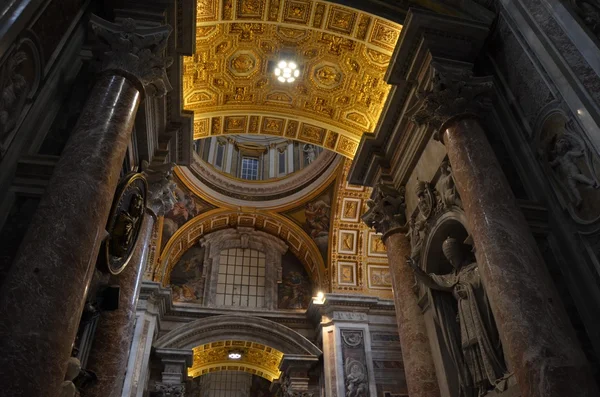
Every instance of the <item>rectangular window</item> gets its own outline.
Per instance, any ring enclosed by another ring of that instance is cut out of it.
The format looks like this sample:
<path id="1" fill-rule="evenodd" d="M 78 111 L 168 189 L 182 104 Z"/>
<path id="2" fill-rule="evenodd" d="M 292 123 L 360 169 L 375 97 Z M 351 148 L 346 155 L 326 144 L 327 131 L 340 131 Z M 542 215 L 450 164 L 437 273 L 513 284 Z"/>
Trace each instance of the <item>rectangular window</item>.
<path id="1" fill-rule="evenodd" d="M 265 287 L 265 254 L 259 251 L 250 249 L 232 248 L 220 252 L 219 272 L 217 284 L 216 303 L 223 306 L 264 307 Z"/>
<path id="2" fill-rule="evenodd" d="M 217 144 L 217 149 L 215 165 L 220 168 L 224 167 L 223 166 L 223 162 L 225 146 L 220 144 Z"/>
<path id="3" fill-rule="evenodd" d="M 286 172 L 286 157 L 285 152 L 280 152 L 278 156 L 279 166 L 279 174 L 285 174 Z"/>
<path id="4" fill-rule="evenodd" d="M 243 157 L 241 167 L 241 178 L 248 180 L 258 180 L 258 170 L 259 162 L 257 158 L 249 157 Z"/>

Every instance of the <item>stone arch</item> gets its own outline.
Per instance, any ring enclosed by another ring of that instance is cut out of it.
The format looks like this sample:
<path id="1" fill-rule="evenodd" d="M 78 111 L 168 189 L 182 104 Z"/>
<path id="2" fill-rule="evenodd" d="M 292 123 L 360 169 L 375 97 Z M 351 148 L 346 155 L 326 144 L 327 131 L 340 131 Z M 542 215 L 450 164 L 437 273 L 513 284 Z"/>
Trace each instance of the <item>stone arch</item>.
<path id="1" fill-rule="evenodd" d="M 282 352 L 287 355 L 299 355 L 319 358 L 322 352 L 319 348 L 306 338 L 297 332 L 285 326 L 272 321 L 258 317 L 239 315 L 221 315 L 197 320 L 173 330 L 161 337 L 155 342 L 154 347 L 158 349 L 177 349 L 182 350 L 191 349 L 197 346 L 212 342 L 229 339 L 234 340 L 245 340 L 269 346 Z"/>
<path id="2" fill-rule="evenodd" d="M 281 215 L 269 212 L 246 213 L 242 211 L 226 209 L 215 209 L 202 214 L 189 221 L 170 238 L 161 254 L 157 267 L 154 271 L 154 281 L 161 282 L 165 286 L 168 282 L 168 274 L 184 253 L 199 241 L 203 237 L 214 231 L 234 228 L 239 226 L 252 228 L 257 231 L 261 231 L 280 239 L 288 245 L 289 249 L 301 262 L 311 278 L 314 287 L 326 291 L 330 287 L 326 275 L 325 263 L 315 242 L 309 237 L 305 231 L 288 219 Z"/>

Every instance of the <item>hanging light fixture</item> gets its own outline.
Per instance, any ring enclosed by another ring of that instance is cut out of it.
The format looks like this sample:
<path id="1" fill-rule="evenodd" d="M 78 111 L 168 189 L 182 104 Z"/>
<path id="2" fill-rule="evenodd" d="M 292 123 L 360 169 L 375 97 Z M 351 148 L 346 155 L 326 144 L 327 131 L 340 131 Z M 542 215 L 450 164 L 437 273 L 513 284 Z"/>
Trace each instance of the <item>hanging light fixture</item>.
<path id="1" fill-rule="evenodd" d="M 277 64 L 276 68 L 274 69 L 274 73 L 278 81 L 282 83 L 293 83 L 300 75 L 300 70 L 298 70 L 298 66 L 296 62 L 292 61 L 281 60 Z"/>

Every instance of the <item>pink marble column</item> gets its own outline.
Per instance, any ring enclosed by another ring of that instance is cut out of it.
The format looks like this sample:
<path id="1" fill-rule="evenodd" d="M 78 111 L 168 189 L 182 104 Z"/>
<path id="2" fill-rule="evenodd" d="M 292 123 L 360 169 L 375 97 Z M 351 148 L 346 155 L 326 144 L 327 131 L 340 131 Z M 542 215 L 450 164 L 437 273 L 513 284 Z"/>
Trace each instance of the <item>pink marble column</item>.
<path id="1" fill-rule="evenodd" d="M 392 280 L 396 315 L 401 345 L 404 368 L 409 395 L 417 397 L 440 397 L 440 391 L 435 370 L 434 362 L 426 329 L 424 317 L 418 302 L 418 298 L 413 289 L 415 282 L 414 272 L 406 263 L 406 258 L 411 252 L 410 242 L 406 235 L 407 229 L 397 229 L 387 234 L 384 238 Z"/>
<path id="2" fill-rule="evenodd" d="M 132 339 L 138 298 L 155 220 L 154 216 L 147 211 L 140 228 L 137 244 L 129 264 L 121 274 L 110 276 L 109 285 L 118 285 L 120 289 L 118 310 L 101 312 L 86 369 L 93 371 L 98 379 L 97 383 L 86 390 L 81 397 L 120 397 L 122 392 Z"/>
<path id="3" fill-rule="evenodd" d="M 406 262 L 411 252 L 410 241 L 406 235 L 407 231 L 404 197 L 404 191 L 398 191 L 390 184 L 386 184 L 382 182 L 375 187 L 372 198 L 368 203 L 370 208 L 362 219 L 369 227 L 374 227 L 376 231 L 383 234 L 383 240 L 386 247 L 394 294 L 394 300 L 406 380 L 410 397 L 440 397 L 440 392 L 424 318 L 416 295 L 413 290 L 415 279 L 413 271 Z"/>
<path id="4" fill-rule="evenodd" d="M 442 129 L 444 141 L 475 245 L 477 259 L 511 370 L 515 373 L 522 397 L 559 397 L 572 396 L 585 397 L 600 396 L 586 360 L 539 251 L 523 215 L 517 206 L 515 198 L 480 124 L 475 118 L 467 116 L 447 121 Z"/>
<path id="5" fill-rule="evenodd" d="M 4 395 L 30 397 L 58 397 L 84 305 L 106 224 L 135 117 L 143 92 L 158 93 L 166 87 L 159 72 L 165 65 L 159 61 L 170 30 L 166 28 L 137 29 L 131 20 L 125 21 L 123 27 L 93 18 L 93 29 L 105 45 L 104 73 L 90 93 L 79 120 L 63 152 L 14 262 L 0 292 L 0 383 Z M 129 40 L 134 40 L 136 45 L 124 45 Z"/>

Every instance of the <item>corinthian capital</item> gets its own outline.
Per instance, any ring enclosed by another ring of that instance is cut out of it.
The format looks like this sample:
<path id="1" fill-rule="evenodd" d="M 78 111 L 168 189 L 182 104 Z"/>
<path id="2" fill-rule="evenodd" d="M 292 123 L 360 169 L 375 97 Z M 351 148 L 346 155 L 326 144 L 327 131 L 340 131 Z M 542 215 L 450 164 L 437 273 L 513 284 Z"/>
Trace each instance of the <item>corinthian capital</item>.
<path id="1" fill-rule="evenodd" d="M 155 392 L 151 395 L 158 397 L 185 397 L 185 386 L 180 384 L 169 384 L 158 382 L 155 385 Z"/>
<path id="2" fill-rule="evenodd" d="M 405 189 L 396 190 L 392 185 L 381 182 L 376 185 L 373 194 L 373 199 L 366 202 L 370 209 L 361 217 L 363 221 L 367 226 L 375 228 L 378 233 L 385 234 L 395 229 L 405 230 L 407 224 L 405 210 L 406 210 L 405 199 Z"/>
<path id="3" fill-rule="evenodd" d="M 144 162 L 142 174 L 146 177 L 148 185 L 148 208 L 152 210 L 156 216 L 163 216 L 172 209 L 176 202 L 174 191 L 177 185 L 173 180 L 173 173 L 174 163 L 163 164 L 156 166 L 149 166 Z"/>
<path id="4" fill-rule="evenodd" d="M 412 117 L 412 121 L 419 125 L 428 124 L 436 129 L 436 135 L 446 129 L 451 121 L 470 116 L 477 117 L 490 107 L 493 84 L 491 77 L 473 77 L 471 68 L 445 68 L 434 64 L 432 68 L 433 73 L 431 90 L 417 94 L 420 100 L 420 105 L 417 112 Z"/>
<path id="5" fill-rule="evenodd" d="M 172 58 L 164 56 L 167 40 L 172 30 L 169 25 L 147 28 L 137 27 L 134 19 L 126 19 L 120 24 L 114 24 L 92 14 L 90 23 L 93 31 L 101 45 L 102 57 L 102 71 L 113 71 L 124 74 L 137 80 L 143 88 L 145 93 L 150 96 L 162 96 L 172 89 L 165 70 L 173 63 Z"/>

